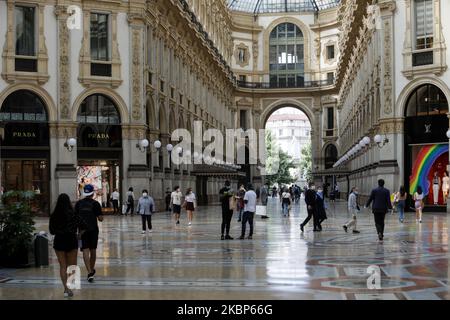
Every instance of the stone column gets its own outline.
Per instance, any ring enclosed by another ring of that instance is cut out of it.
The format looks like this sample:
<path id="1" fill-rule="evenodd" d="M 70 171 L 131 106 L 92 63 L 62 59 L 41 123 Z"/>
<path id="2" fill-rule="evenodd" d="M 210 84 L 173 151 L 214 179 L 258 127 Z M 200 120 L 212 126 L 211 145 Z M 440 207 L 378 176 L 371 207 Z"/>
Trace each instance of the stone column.
<path id="1" fill-rule="evenodd" d="M 77 189 L 78 191 L 77 180 L 77 174 L 76 170 L 77 162 L 77 147 L 73 148 L 71 151 L 63 145 L 70 138 L 77 138 L 77 123 L 68 123 L 50 124 L 50 164 L 51 180 L 52 182 L 50 188 L 51 193 L 50 198 L 50 209 L 52 210 L 59 194 L 64 193 L 68 195 L 72 201 L 76 201 L 78 198 Z"/>
<path id="2" fill-rule="evenodd" d="M 389 143 L 383 146 L 379 153 L 379 166 L 377 172 L 377 179 L 384 179 L 386 182 L 386 188 L 393 189 L 398 187 L 399 167 L 404 164 L 398 162 L 396 151 L 400 146 L 398 145 L 396 121 L 392 120 L 395 116 L 395 99 L 394 95 L 395 89 L 395 85 L 393 77 L 394 73 L 394 31 L 393 14 L 396 8 L 395 1 L 388 1 L 380 3 L 382 25 L 381 36 L 381 55 L 382 59 L 381 64 L 380 101 L 379 105 L 380 109 L 380 120 L 381 124 L 379 134 L 389 139 Z"/>
<path id="3" fill-rule="evenodd" d="M 144 139 L 146 136 L 146 127 L 142 125 L 131 125 L 127 126 L 123 126 L 123 167 L 126 171 L 126 175 L 123 177 L 122 192 L 124 194 L 129 187 L 133 187 L 138 194 L 143 190 L 150 188 L 151 170 L 147 164 L 147 154 L 146 150 L 140 150 L 137 146 L 140 140 Z M 124 196 L 122 195 L 122 200 L 124 200 Z"/>

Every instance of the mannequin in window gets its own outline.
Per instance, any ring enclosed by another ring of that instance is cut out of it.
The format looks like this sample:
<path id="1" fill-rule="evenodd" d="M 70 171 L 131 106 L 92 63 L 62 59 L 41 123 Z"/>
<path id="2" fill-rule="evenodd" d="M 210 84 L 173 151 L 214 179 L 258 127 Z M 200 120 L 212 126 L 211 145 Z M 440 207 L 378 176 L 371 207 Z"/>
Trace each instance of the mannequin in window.
<path id="1" fill-rule="evenodd" d="M 450 186 L 450 179 L 447 172 L 445 170 L 442 180 L 442 186 L 443 198 L 444 204 L 446 203 L 448 198 Z"/>
<path id="2" fill-rule="evenodd" d="M 109 188 L 109 184 L 105 178 L 102 181 L 102 204 L 103 208 L 109 207 L 108 206 L 108 200 Z"/>
<path id="3" fill-rule="evenodd" d="M 85 184 L 85 179 L 83 178 L 81 178 L 81 180 L 78 186 L 79 192 L 79 198 L 81 199 L 83 195 L 83 191 Z"/>
<path id="4" fill-rule="evenodd" d="M 434 205 L 437 205 L 438 203 L 439 196 L 439 192 L 441 185 L 441 180 L 439 176 L 437 170 L 434 174 L 432 181 L 433 189 L 433 195 Z"/>

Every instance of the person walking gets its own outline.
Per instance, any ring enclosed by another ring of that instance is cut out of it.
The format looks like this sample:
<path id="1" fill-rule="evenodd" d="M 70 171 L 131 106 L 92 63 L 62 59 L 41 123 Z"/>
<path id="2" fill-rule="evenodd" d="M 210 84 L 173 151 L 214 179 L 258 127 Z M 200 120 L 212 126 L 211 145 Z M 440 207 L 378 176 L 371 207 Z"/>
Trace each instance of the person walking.
<path id="1" fill-rule="evenodd" d="M 284 188 L 284 190 L 281 196 L 280 201 L 282 205 L 282 213 L 284 217 L 287 217 L 289 214 L 289 207 L 291 204 L 291 195 L 287 188 Z"/>
<path id="2" fill-rule="evenodd" d="M 321 223 L 327 219 L 326 211 L 327 207 L 326 206 L 324 194 L 323 187 L 319 187 L 317 191 L 316 197 L 316 201 L 317 207 L 316 205 L 317 215 L 317 227 L 318 231 L 322 231 L 322 228 Z"/>
<path id="3" fill-rule="evenodd" d="M 348 203 L 348 210 L 351 215 L 352 215 L 352 219 L 345 224 L 343 226 L 345 232 L 349 232 L 348 231 L 349 228 L 353 228 L 353 232 L 354 234 L 358 234 L 361 232 L 357 230 L 357 215 L 360 211 L 360 208 L 358 204 L 358 196 L 359 192 L 357 187 L 353 187 L 349 196 Z"/>
<path id="4" fill-rule="evenodd" d="M 267 206 L 268 200 L 268 194 L 269 192 L 267 183 L 266 185 L 265 183 L 261 189 L 260 194 L 261 203 L 263 206 Z"/>
<path id="5" fill-rule="evenodd" d="M 103 222 L 103 216 L 101 206 L 98 201 L 94 201 L 94 187 L 88 183 L 83 189 L 83 199 L 78 201 L 75 206 L 75 213 L 83 220 L 84 220 L 87 226 L 81 236 L 81 250 L 83 254 L 83 258 L 88 274 L 87 279 L 90 283 L 94 282 L 96 258 L 96 252 L 98 244 L 99 229 L 98 225 L 98 221 Z"/>
<path id="6" fill-rule="evenodd" d="M 170 212 L 171 195 L 171 193 L 170 188 L 167 188 L 166 191 L 165 201 L 166 207 L 166 211 L 169 212 Z"/>
<path id="7" fill-rule="evenodd" d="M 68 266 L 77 266 L 78 234 L 78 230 L 85 230 L 87 227 L 86 223 L 77 215 L 75 213 L 68 195 L 66 194 L 59 195 L 54 211 L 50 216 L 49 227 L 50 234 L 54 235 L 53 247 L 59 263 L 60 269 L 60 276 L 64 289 L 64 298 L 73 297 L 73 293 L 67 285 L 68 276 L 67 271 Z"/>
<path id="8" fill-rule="evenodd" d="M 416 222 L 422 223 L 422 216 L 424 205 L 424 196 L 423 191 L 421 186 L 418 186 L 413 198 L 415 203 L 416 217 Z"/>
<path id="9" fill-rule="evenodd" d="M 113 205 L 113 214 L 119 214 L 119 203 L 120 195 L 117 189 L 114 189 L 113 193 L 111 194 L 111 198 Z"/>
<path id="10" fill-rule="evenodd" d="M 266 214 L 260 217 L 263 219 L 269 219 L 269 217 L 267 213 L 267 206 L 269 194 L 269 187 L 267 183 L 262 186 L 260 194 L 260 199 L 262 206 L 266 207 Z"/>
<path id="11" fill-rule="evenodd" d="M 298 204 L 300 199 L 300 187 L 296 185 L 294 187 L 294 194 L 295 204 Z"/>
<path id="12" fill-rule="evenodd" d="M 248 239 L 252 239 L 254 228 L 254 217 L 256 210 L 257 195 L 256 194 L 252 185 L 250 184 L 249 183 L 248 190 L 245 194 L 244 198 L 244 202 L 245 204 L 242 224 L 242 230 L 241 235 L 239 239 L 241 240 L 245 239 L 246 227 L 247 222 L 249 223 L 250 229 Z"/>
<path id="13" fill-rule="evenodd" d="M 170 206 L 174 215 L 176 220 L 176 224 L 178 225 L 180 224 L 181 206 L 182 192 L 181 194 L 180 187 L 178 186 L 176 186 L 171 194 L 171 199 Z"/>
<path id="14" fill-rule="evenodd" d="M 241 185 L 239 191 L 238 191 L 236 196 L 237 202 L 238 219 L 238 223 L 242 221 L 242 215 L 244 211 L 244 205 L 245 207 L 244 198 L 246 191 L 244 185 Z"/>
<path id="15" fill-rule="evenodd" d="M 188 189 L 185 196 L 185 202 L 184 206 L 187 212 L 188 220 L 188 225 L 190 226 L 192 225 L 193 215 L 194 210 L 195 212 L 196 202 L 196 196 L 194 192 L 193 193 L 192 188 L 188 188 Z"/>
<path id="16" fill-rule="evenodd" d="M 127 193 L 127 206 L 126 210 L 125 215 L 128 215 L 129 212 L 131 216 L 134 212 L 134 208 L 135 198 L 134 191 L 132 187 L 130 187 Z"/>
<path id="17" fill-rule="evenodd" d="M 399 219 L 400 223 L 403 223 L 404 221 L 404 212 L 405 210 L 407 197 L 408 195 L 405 190 L 405 187 L 401 186 L 399 192 L 396 193 L 394 199 L 394 204 L 397 208 L 397 210 L 399 214 Z"/>
<path id="18" fill-rule="evenodd" d="M 233 240 L 233 238 L 229 235 L 232 217 L 234 209 L 231 204 L 233 200 L 234 194 L 233 190 L 232 190 L 230 181 L 225 181 L 225 185 L 219 192 L 220 199 L 222 211 L 221 237 L 221 240 Z M 226 233 L 224 236 L 224 231 Z"/>
<path id="19" fill-rule="evenodd" d="M 384 240 L 385 217 L 388 211 L 392 209 L 392 204 L 390 198 L 390 192 L 388 189 L 384 188 L 385 182 L 382 178 L 378 182 L 378 188 L 373 189 L 365 207 L 367 208 L 373 203 L 372 207 L 372 211 L 374 215 L 376 228 L 380 242 Z"/>
<path id="20" fill-rule="evenodd" d="M 155 208 L 154 198 L 150 197 L 147 190 L 143 190 L 142 195 L 139 200 L 138 202 L 137 213 L 141 215 L 142 223 L 142 234 L 146 234 L 147 226 L 150 234 L 151 232 L 152 234 L 152 214 L 156 211 Z"/>
<path id="21" fill-rule="evenodd" d="M 304 228 L 313 217 L 314 232 L 318 232 L 319 231 L 318 226 L 318 221 L 316 205 L 317 206 L 316 200 L 317 202 L 317 197 L 314 183 L 311 182 L 308 189 L 306 190 L 305 195 L 305 202 L 307 206 L 307 217 L 300 226 L 301 232 L 304 232 Z"/>

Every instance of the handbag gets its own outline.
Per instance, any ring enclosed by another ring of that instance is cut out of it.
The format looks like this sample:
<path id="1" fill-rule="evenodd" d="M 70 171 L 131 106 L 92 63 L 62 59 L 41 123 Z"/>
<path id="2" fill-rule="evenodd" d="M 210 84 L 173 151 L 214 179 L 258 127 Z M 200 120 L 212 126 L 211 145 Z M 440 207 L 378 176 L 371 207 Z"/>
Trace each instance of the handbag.
<path id="1" fill-rule="evenodd" d="M 230 196 L 229 203 L 229 209 L 234 211 L 235 210 L 237 209 L 237 201 L 235 197 L 233 195 L 231 198 Z"/>
<path id="2" fill-rule="evenodd" d="M 187 203 L 185 200 L 182 205 L 182 208 L 185 209 L 186 209 Z"/>
<path id="3" fill-rule="evenodd" d="M 266 213 L 266 206 L 258 205 L 256 207 L 256 212 L 255 214 L 257 215 L 264 216 L 268 215 Z"/>

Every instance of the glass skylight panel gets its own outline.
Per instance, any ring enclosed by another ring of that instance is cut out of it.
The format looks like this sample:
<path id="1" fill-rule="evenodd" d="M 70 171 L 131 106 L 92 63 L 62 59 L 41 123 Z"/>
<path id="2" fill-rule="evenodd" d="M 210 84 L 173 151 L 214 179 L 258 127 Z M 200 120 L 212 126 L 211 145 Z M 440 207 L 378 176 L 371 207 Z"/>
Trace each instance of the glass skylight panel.
<path id="1" fill-rule="evenodd" d="M 232 10 L 258 14 L 263 13 L 292 12 L 308 12 L 326 9 L 334 7 L 339 4 L 340 0 L 228 0 L 229 8 Z"/>

